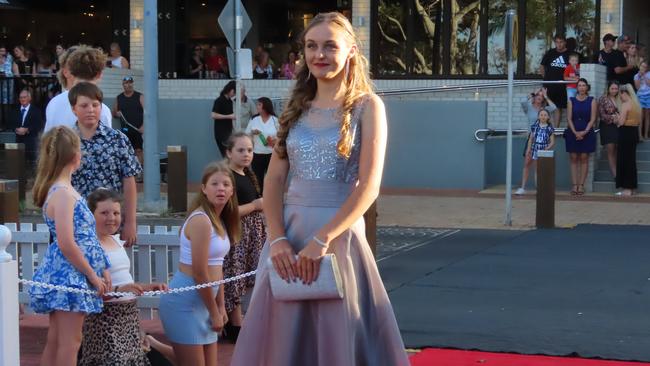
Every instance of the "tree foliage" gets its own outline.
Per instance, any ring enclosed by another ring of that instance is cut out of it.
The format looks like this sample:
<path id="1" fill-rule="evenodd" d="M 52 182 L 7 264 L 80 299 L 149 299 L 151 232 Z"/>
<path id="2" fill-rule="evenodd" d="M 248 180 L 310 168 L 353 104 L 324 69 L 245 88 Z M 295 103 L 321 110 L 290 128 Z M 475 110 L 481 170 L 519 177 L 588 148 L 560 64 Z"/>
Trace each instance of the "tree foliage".
<path id="1" fill-rule="evenodd" d="M 475 74 L 479 72 L 479 47 L 487 47 L 489 69 L 505 73 L 505 52 L 501 41 L 495 42 L 499 47 L 480 45 L 480 0 L 450 0 L 450 23 L 449 48 L 445 50 L 442 27 L 443 0 L 378 0 L 378 24 L 380 49 L 377 70 L 380 74 L 426 74 L 441 73 L 443 55 L 448 55 L 452 74 Z M 526 48 L 526 58 L 527 70 L 539 64 L 539 53 L 553 46 L 552 39 L 556 29 L 557 18 L 555 0 L 527 0 L 525 23 L 518 26 L 525 28 L 526 39 L 520 41 L 520 45 Z M 573 0 L 567 3 L 565 10 L 566 27 L 570 36 L 575 36 L 578 46 L 575 50 L 585 55 L 590 52 L 594 33 L 595 0 Z M 503 36 L 505 13 L 508 9 L 517 7 L 518 0 L 488 0 L 488 38 Z M 412 16 L 414 21 L 414 35 L 407 34 L 407 23 Z M 412 13 L 409 17 L 409 7 Z"/>

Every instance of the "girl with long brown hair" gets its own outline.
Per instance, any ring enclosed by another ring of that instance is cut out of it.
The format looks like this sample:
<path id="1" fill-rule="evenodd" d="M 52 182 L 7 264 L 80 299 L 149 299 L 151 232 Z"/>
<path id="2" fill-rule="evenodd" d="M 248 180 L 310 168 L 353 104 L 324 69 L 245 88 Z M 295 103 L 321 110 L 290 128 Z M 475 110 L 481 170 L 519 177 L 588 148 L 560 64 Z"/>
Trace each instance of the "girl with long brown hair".
<path id="1" fill-rule="evenodd" d="M 317 14 L 301 37 L 304 55 L 300 62 L 289 102 L 281 117 L 278 139 L 265 180 L 264 205 L 268 237 L 260 258 L 255 288 L 231 362 L 232 366 L 267 365 L 408 365 L 408 361 L 393 312 L 365 234 L 363 214 L 378 196 L 387 139 L 387 125 L 383 102 L 372 91 L 367 72 L 367 61 L 360 52 L 357 38 L 349 21 L 341 13 Z M 308 285 L 318 279 L 319 267 L 326 252 L 334 254 L 342 282 L 343 298 L 339 300 L 281 301 L 274 298 L 270 288 L 269 273 L 273 270 L 286 281 L 301 281 Z"/>
<path id="2" fill-rule="evenodd" d="M 234 193 L 234 179 L 228 166 L 222 162 L 208 164 L 204 171 L 201 182 L 201 189 L 190 207 L 188 216 L 180 231 L 180 250 L 179 267 L 169 284 L 171 289 L 223 280 L 223 261 L 230 248 L 230 243 L 239 241 L 240 231 L 237 197 Z M 164 295 L 160 300 L 159 313 L 167 337 L 172 343 L 176 359 L 180 365 L 192 365 L 201 366 L 217 364 L 217 338 L 228 318 L 225 310 L 223 285 L 210 288 L 203 288 L 192 291 Z"/>
<path id="3" fill-rule="evenodd" d="M 47 249 L 33 277 L 34 281 L 88 290 L 95 288 L 97 294 L 73 293 L 34 286 L 30 288 L 30 306 L 35 312 L 49 314 L 49 325 L 47 341 L 41 360 L 41 365 L 75 365 L 82 334 L 82 325 L 86 314 L 98 313 L 102 311 L 103 303 L 100 296 L 111 287 L 110 275 L 107 270 L 109 262 L 98 240 L 95 229 L 95 219 L 84 200 L 71 184 L 72 174 L 81 164 L 80 140 L 76 133 L 66 127 L 58 126 L 46 133 L 42 138 L 36 178 L 33 190 L 34 204 L 42 208 L 44 220 L 48 227 L 53 240 Z"/>
<path id="4" fill-rule="evenodd" d="M 266 238 L 265 225 L 262 209 L 261 187 L 254 173 L 251 169 L 251 162 L 253 158 L 253 137 L 243 132 L 236 132 L 228 139 L 227 150 L 228 163 L 235 179 L 236 194 L 239 205 L 238 207 L 242 230 L 241 240 L 233 246 L 224 261 L 224 273 L 227 279 L 256 269 L 261 251 Z M 249 288 L 253 288 L 255 281 L 255 277 L 250 277 L 225 284 L 225 304 L 228 314 L 229 322 L 226 326 L 226 337 L 235 344 L 242 322 L 241 299 Z"/>

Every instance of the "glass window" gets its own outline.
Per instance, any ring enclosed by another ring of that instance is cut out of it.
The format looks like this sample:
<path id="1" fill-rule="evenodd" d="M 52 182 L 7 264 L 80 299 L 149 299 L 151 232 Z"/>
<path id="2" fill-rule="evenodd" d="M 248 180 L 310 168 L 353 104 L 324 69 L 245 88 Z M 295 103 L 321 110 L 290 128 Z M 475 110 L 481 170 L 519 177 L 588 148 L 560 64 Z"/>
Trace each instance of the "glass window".
<path id="1" fill-rule="evenodd" d="M 242 47 L 253 50 L 253 65 L 261 58 L 273 71 L 273 78 L 287 78 L 281 71 L 283 64 L 287 64 L 289 52 L 299 52 L 298 38 L 306 26 L 316 14 L 323 12 L 337 11 L 351 19 L 351 0 L 308 0 L 295 1 L 273 0 L 242 0 L 244 7 L 252 22 L 252 27 L 243 41 Z M 181 61 L 177 62 L 179 74 L 185 77 L 194 78 L 198 77 L 221 78 L 230 76 L 227 69 L 226 48 L 228 44 L 223 32 L 217 22 L 218 18 L 228 0 L 207 0 L 203 1 L 175 0 L 183 14 L 183 21 L 177 21 L 175 25 L 178 30 L 176 42 L 181 45 L 178 51 L 178 57 Z M 200 65 L 204 72 L 191 73 L 190 70 L 196 70 Z"/>
<path id="2" fill-rule="evenodd" d="M 488 11 L 488 25 L 487 68 L 488 74 L 506 74 L 507 70 L 507 64 L 505 50 L 505 14 L 507 10 L 512 9 L 517 10 L 517 6 L 518 0 L 490 0 Z"/>
<path id="3" fill-rule="evenodd" d="M 547 50 L 554 47 L 553 42 L 553 38 L 556 27 L 556 14 L 555 1 L 543 0 L 526 0 L 526 11 L 525 30 L 526 38 L 525 42 L 526 46 L 525 74 L 534 74 L 538 73 L 540 63 Z"/>
<path id="4" fill-rule="evenodd" d="M 463 75 L 477 74 L 479 70 L 480 40 L 480 0 L 452 0 L 451 25 L 451 44 L 450 55 L 451 73 Z"/>
<path id="5" fill-rule="evenodd" d="M 407 5 L 405 1 L 401 0 L 380 0 L 378 6 L 378 21 L 377 26 L 379 39 L 377 43 L 379 48 L 376 53 L 379 55 L 375 71 L 379 74 L 387 76 L 398 75 L 407 75 L 407 63 L 406 53 L 407 41 Z"/>
<path id="6" fill-rule="evenodd" d="M 412 70 L 415 75 L 425 75 L 442 74 L 442 69 L 441 55 L 442 45 L 442 2 L 438 0 L 414 0 L 414 19 L 413 66 Z"/>
<path id="7" fill-rule="evenodd" d="M 572 49 L 583 57 L 581 59 L 590 59 L 596 51 L 593 49 L 594 45 L 594 40 L 596 9 L 595 0 L 572 0 L 566 2 L 565 11 L 565 25 L 567 41 L 567 48 Z"/>
<path id="8" fill-rule="evenodd" d="M 588 60 L 597 47 L 596 20 L 600 0 L 370 0 L 377 18 L 373 30 L 373 71 L 375 76 L 436 76 L 505 75 L 507 66 L 505 51 L 505 13 L 509 8 L 518 12 L 518 32 L 523 36 L 518 41 L 523 60 L 519 60 L 516 73 L 520 78 L 538 74 L 542 58 L 549 49 L 554 48 L 553 37 L 558 29 L 564 29 L 567 40 L 567 48 L 572 48 Z"/>

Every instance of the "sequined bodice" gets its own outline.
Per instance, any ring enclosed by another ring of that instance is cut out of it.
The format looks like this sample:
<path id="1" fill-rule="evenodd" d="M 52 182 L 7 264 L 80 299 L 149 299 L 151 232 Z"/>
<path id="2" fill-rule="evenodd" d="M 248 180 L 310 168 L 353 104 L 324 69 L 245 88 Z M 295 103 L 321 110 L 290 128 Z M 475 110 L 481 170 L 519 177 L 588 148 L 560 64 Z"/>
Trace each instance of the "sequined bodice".
<path id="1" fill-rule="evenodd" d="M 329 109 L 311 108 L 302 115 L 295 126 L 290 131 L 286 142 L 290 168 L 290 174 L 292 179 L 327 181 L 343 183 L 355 183 L 358 179 L 358 173 L 361 142 L 360 110 L 364 107 L 362 102 L 358 107 L 353 111 L 351 121 L 351 131 L 353 144 L 350 157 L 346 159 L 338 154 L 337 145 L 340 135 L 340 120 L 338 109 Z"/>

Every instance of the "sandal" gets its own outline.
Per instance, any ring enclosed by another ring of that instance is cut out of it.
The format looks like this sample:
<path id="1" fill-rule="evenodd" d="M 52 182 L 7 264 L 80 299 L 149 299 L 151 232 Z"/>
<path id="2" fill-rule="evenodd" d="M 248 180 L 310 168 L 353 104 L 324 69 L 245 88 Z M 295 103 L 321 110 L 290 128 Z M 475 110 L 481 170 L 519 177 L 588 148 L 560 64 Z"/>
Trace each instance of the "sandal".
<path id="1" fill-rule="evenodd" d="M 572 185 L 573 189 L 570 191 L 570 195 L 573 196 L 579 195 L 578 194 L 578 193 L 577 189 L 578 185 Z"/>
<path id="2" fill-rule="evenodd" d="M 585 193 L 584 189 L 584 185 L 582 184 L 580 184 L 579 186 L 578 184 L 578 188 L 576 192 L 577 192 L 576 194 L 580 196 L 584 195 Z M 581 187 L 583 188 L 580 188 Z"/>

